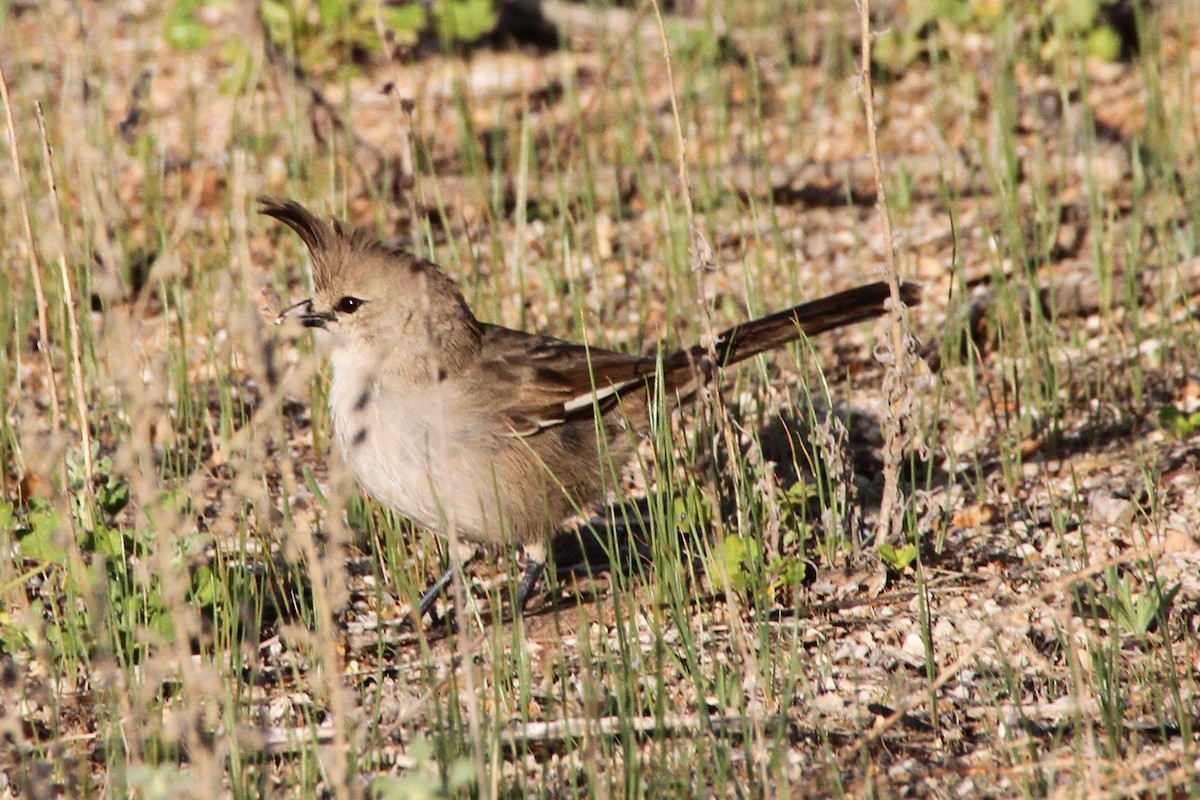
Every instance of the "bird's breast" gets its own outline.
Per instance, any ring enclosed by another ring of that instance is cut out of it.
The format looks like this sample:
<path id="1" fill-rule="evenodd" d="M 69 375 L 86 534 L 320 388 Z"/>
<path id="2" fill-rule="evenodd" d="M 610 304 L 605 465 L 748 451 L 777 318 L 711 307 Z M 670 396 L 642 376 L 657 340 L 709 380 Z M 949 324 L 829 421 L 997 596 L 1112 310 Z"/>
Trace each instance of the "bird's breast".
<path id="1" fill-rule="evenodd" d="M 465 538 L 486 542 L 500 539 L 494 474 L 497 443 L 477 411 L 472 411 L 461 392 L 449 381 L 404 391 L 391 390 L 377 377 L 355 381 L 339 375 L 336 367 L 329 397 L 336 438 L 346 462 L 360 484 L 375 499 L 422 526 L 443 534 L 452 525 Z"/>

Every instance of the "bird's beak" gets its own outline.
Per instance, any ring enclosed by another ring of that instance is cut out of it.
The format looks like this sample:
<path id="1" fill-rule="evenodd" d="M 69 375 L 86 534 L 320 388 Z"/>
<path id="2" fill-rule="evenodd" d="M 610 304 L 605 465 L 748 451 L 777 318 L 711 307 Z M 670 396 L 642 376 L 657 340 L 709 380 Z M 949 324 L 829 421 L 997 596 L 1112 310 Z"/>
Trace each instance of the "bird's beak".
<path id="1" fill-rule="evenodd" d="M 325 329 L 328 323 L 336 320 L 335 314 L 328 312 L 322 312 L 314 311 L 310 309 L 301 316 L 301 322 L 303 326 L 311 328 L 318 328 Z"/>
<path id="2" fill-rule="evenodd" d="M 314 310 L 314 304 L 312 298 L 306 298 L 284 309 L 275 319 L 275 324 L 281 325 L 298 310 L 301 310 L 300 318 L 301 324 L 305 327 L 325 329 L 328 323 L 333 321 L 337 318 L 330 312 L 323 312 Z"/>

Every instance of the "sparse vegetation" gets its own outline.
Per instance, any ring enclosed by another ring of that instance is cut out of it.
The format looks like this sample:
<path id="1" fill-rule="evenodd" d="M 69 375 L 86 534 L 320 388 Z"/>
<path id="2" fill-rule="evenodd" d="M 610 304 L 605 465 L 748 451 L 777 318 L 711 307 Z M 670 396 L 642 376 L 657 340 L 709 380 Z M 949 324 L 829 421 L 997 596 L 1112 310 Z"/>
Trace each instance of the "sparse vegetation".
<path id="1" fill-rule="evenodd" d="M 0 794 L 25 797 L 1200 797 L 1200 359 L 1196 306 L 1200 289 L 1196 6 L 1132 2 L 886 4 L 876 11 L 877 126 L 901 274 L 924 285 L 924 303 L 908 315 L 918 364 L 903 451 L 903 537 L 875 547 L 885 415 L 879 327 L 861 326 L 746 363 L 677 414 L 663 401 L 634 464 L 611 464 L 613 495 L 640 501 L 560 537 L 547 592 L 522 620 L 508 615 L 519 559 L 500 552 L 474 563 L 428 628 L 410 626 L 413 603 L 448 561 L 445 545 L 378 507 L 352 485 L 332 450 L 326 408 L 327 375 L 308 338 L 283 335 L 273 315 L 310 292 L 311 272 L 299 243 L 252 213 L 255 195 L 291 196 L 435 259 L 458 278 L 479 317 L 607 347 L 650 352 L 657 342 L 689 343 L 749 317 L 878 277 L 883 258 L 857 73 L 858 25 L 854 3 L 677 2 L 659 31 L 651 6 L 546 4 L 564 42 L 561 52 L 506 50 L 500 3 L 464 0 L 429 3 L 178 0 L 172 3 L 0 3 L 0 60 L 13 124 L 0 123 L 0 348 Z M 674 87 L 663 64 L 663 36 L 672 47 Z"/>

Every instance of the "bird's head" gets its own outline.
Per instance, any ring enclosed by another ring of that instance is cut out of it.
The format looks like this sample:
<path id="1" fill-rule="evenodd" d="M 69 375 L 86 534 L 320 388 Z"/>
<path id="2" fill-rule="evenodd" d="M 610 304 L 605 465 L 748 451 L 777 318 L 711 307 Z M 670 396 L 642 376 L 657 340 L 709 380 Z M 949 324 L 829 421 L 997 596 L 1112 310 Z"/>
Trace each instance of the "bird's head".
<path id="1" fill-rule="evenodd" d="M 260 212 L 287 224 L 302 238 L 312 257 L 314 294 L 283 311 L 276 321 L 297 315 L 304 326 L 319 330 L 332 348 L 347 347 L 376 355 L 381 361 L 399 357 L 454 360 L 478 344 L 479 328 L 454 282 L 437 266 L 406 251 L 387 246 L 368 231 L 350 229 L 336 220 L 325 221 L 297 202 L 260 197 Z"/>

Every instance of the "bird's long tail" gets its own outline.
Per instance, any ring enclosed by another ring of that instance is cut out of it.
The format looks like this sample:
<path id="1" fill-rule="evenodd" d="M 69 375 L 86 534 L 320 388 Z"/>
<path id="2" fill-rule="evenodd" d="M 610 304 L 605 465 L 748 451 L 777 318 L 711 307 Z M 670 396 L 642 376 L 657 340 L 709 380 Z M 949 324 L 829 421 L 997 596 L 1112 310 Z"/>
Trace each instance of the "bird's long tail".
<path id="1" fill-rule="evenodd" d="M 688 384 L 698 370 L 703 374 L 712 371 L 713 366 L 724 367 L 752 357 L 797 339 L 803 334 L 810 337 L 829 330 L 878 317 L 886 313 L 890 292 L 888 283 L 876 282 L 834 294 L 739 325 L 722 333 L 712 348 L 702 344 L 674 353 L 663 363 L 670 387 Z M 900 288 L 901 299 L 907 307 L 920 303 L 920 285 L 905 282 Z"/>

